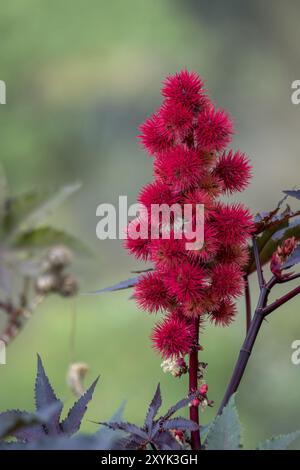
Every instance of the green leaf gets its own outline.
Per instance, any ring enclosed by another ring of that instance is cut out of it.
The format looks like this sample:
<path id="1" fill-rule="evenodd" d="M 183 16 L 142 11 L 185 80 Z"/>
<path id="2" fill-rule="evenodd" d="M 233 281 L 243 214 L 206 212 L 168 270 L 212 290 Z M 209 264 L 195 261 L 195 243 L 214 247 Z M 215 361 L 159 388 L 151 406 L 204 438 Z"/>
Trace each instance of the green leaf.
<path id="1" fill-rule="evenodd" d="M 3 236 L 10 236 L 17 233 L 17 232 L 27 230 L 34 227 L 42 220 L 49 215 L 70 196 L 79 189 L 81 185 L 79 183 L 75 183 L 63 187 L 56 191 L 50 190 L 32 190 L 8 199 L 7 204 L 7 211 L 3 223 Z"/>
<path id="2" fill-rule="evenodd" d="M 18 234 L 14 239 L 12 243 L 12 247 L 16 249 L 33 250 L 38 250 L 47 248 L 57 244 L 62 244 L 67 246 L 73 250 L 79 253 L 86 255 L 90 255 L 88 248 L 79 240 L 71 235 L 63 231 L 54 228 L 49 226 L 45 226 L 34 229 Z"/>
<path id="3" fill-rule="evenodd" d="M 265 441 L 265 442 L 259 444 L 257 448 L 257 450 L 285 450 L 296 440 L 300 437 L 300 431 L 296 431 L 291 433 L 277 436 Z"/>
<path id="4" fill-rule="evenodd" d="M 241 447 L 241 427 L 239 418 L 235 403 L 235 399 L 233 395 L 224 409 L 221 415 L 216 417 L 209 429 L 205 445 L 206 450 L 239 450 Z"/>
<path id="5" fill-rule="evenodd" d="M 212 422 L 208 424 L 203 426 L 201 424 L 200 428 L 200 432 L 201 438 L 203 441 L 205 440 L 208 433 L 213 423 L 214 422 Z"/>

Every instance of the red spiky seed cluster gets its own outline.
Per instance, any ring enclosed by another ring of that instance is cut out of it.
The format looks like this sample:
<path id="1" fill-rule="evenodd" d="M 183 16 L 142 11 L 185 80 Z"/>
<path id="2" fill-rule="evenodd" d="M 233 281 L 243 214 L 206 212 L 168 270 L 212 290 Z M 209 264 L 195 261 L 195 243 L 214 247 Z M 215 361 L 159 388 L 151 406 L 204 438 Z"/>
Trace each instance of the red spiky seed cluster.
<path id="1" fill-rule="evenodd" d="M 138 199 L 149 210 L 152 204 L 191 204 L 193 208 L 198 204 L 204 204 L 204 245 L 193 250 L 187 249 L 185 234 L 182 239 L 177 239 L 175 229 L 176 217 L 170 218 L 170 239 L 135 240 L 129 235 L 125 246 L 139 259 L 152 260 L 155 270 L 142 276 L 136 286 L 134 295 L 140 307 L 151 312 L 164 311 L 165 318 L 155 326 L 152 335 L 153 346 L 165 358 L 182 356 L 195 347 L 195 318 L 200 317 L 200 324 L 207 317 L 217 325 L 229 325 L 236 314 L 235 300 L 243 290 L 243 269 L 248 255 L 247 240 L 253 228 L 251 213 L 241 204 L 226 204 L 218 199 L 222 194 L 245 190 L 251 178 L 251 167 L 247 158 L 243 153 L 226 150 L 234 132 L 231 119 L 225 111 L 215 108 L 203 87 L 203 82 L 196 73 L 185 70 L 167 78 L 162 89 L 163 102 L 159 110 L 141 126 L 140 140 L 147 152 L 154 157 L 154 181 L 143 188 Z M 159 221 L 157 229 L 161 235 L 163 228 Z M 191 227 L 195 228 L 194 211 Z"/>
<path id="2" fill-rule="evenodd" d="M 194 330 L 192 325 L 185 321 L 171 315 L 166 317 L 162 322 L 157 323 L 153 330 L 151 337 L 155 347 L 161 354 L 165 358 L 187 354 L 193 346 Z"/>

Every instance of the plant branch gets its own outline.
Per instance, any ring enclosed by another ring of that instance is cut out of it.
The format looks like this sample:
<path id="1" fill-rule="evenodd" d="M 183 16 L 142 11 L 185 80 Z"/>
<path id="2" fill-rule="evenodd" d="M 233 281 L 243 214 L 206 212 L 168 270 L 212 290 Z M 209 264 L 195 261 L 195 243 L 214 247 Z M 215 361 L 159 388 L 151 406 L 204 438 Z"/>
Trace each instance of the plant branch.
<path id="1" fill-rule="evenodd" d="M 260 293 L 255 313 L 251 322 L 237 360 L 231 379 L 228 385 L 223 399 L 217 414 L 221 414 L 223 410 L 230 398 L 237 390 L 243 376 L 255 343 L 258 334 L 265 317 L 300 293 L 300 285 L 269 305 L 267 305 L 269 294 L 272 288 L 277 284 L 281 284 L 300 277 L 300 274 L 297 274 L 283 278 L 272 277 L 268 283 L 265 282 L 261 268 L 261 264 L 255 238 L 253 241 L 258 277 L 259 277 Z"/>
<path id="2" fill-rule="evenodd" d="M 230 398 L 237 390 L 244 373 L 254 345 L 256 339 L 262 323 L 264 318 L 263 309 L 267 302 L 269 291 L 269 287 L 264 287 L 261 291 L 256 310 L 252 320 L 244 342 L 240 351 L 232 376 L 227 388 L 223 399 L 217 414 L 221 414 L 224 408 L 228 402 Z"/>
<path id="3" fill-rule="evenodd" d="M 4 341 L 7 346 L 13 338 L 17 335 L 20 330 L 22 326 L 22 322 L 23 310 L 19 308 L 13 306 L 13 304 L 9 303 L 6 304 L 1 302 L 0 307 L 3 310 L 5 310 L 8 316 L 7 323 L 3 331 L 0 336 L 0 340 Z"/>
<path id="4" fill-rule="evenodd" d="M 286 276 L 282 278 L 277 278 L 276 283 L 281 284 L 294 280 L 300 278 L 300 273 L 298 273 L 288 276 Z"/>
<path id="5" fill-rule="evenodd" d="M 14 314 L 16 310 L 12 303 L 10 302 L 6 302 L 0 301 L 0 309 L 5 312 L 5 313 L 9 315 L 13 315 Z"/>
<path id="6" fill-rule="evenodd" d="M 297 286 L 297 287 L 272 303 L 264 308 L 263 309 L 263 313 L 265 317 L 281 306 L 293 298 L 297 295 L 300 294 L 300 286 Z"/>
<path id="7" fill-rule="evenodd" d="M 27 306 L 27 300 L 23 299 L 23 303 L 28 307 L 21 307 L 15 306 L 10 302 L 4 302 L 0 301 L 0 309 L 4 310 L 7 314 L 7 321 L 3 331 L 0 334 L 0 339 L 6 343 L 6 346 L 8 346 L 16 336 L 20 333 L 28 319 L 35 310 L 40 303 L 44 300 L 44 296 L 37 296 L 30 305 Z"/>
<path id="8" fill-rule="evenodd" d="M 244 278 L 245 282 L 245 298 L 246 318 L 246 333 L 249 330 L 251 322 L 251 298 L 249 284 L 249 280 L 247 275 L 246 274 Z"/>
<path id="9" fill-rule="evenodd" d="M 253 244 L 253 248 L 255 260 L 256 267 L 258 278 L 259 286 L 261 290 L 265 285 L 265 282 L 263 272 L 259 254 L 259 250 L 258 248 L 256 236 L 255 238 L 254 236 L 252 240 Z"/>
<path id="10" fill-rule="evenodd" d="M 195 343 L 193 348 L 190 353 L 189 358 L 189 394 L 194 393 L 198 388 L 198 361 L 199 323 L 199 318 L 194 319 L 195 335 Z M 191 431 L 191 446 L 193 450 L 200 450 L 201 446 L 200 431 Z M 195 422 L 199 425 L 199 406 L 190 406 L 190 419 Z"/>

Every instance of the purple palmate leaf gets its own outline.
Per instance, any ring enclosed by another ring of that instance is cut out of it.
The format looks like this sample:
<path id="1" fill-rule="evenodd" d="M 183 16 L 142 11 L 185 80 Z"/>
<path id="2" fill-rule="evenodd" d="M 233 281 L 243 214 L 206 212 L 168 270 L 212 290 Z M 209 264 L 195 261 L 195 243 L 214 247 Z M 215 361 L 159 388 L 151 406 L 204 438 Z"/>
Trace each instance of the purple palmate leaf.
<path id="1" fill-rule="evenodd" d="M 181 400 L 168 410 L 166 414 L 156 419 L 155 418 L 162 402 L 159 383 L 148 410 L 143 428 L 130 423 L 120 422 L 100 423 L 114 430 L 121 430 L 128 434 L 128 437 L 123 440 L 126 449 L 136 449 L 145 448 L 150 444 L 161 450 L 180 449 L 182 448 L 170 431 L 174 429 L 193 431 L 198 430 L 198 425 L 192 421 L 182 418 L 169 419 L 173 414 L 190 403 L 197 395 L 197 393 L 192 394 L 187 398 Z"/>
<path id="2" fill-rule="evenodd" d="M 136 436 L 146 441 L 148 441 L 148 434 L 141 428 L 134 424 L 126 422 L 119 423 L 117 422 L 112 422 L 108 423 L 100 423 L 114 430 L 121 430 L 133 436 Z"/>
<path id="3" fill-rule="evenodd" d="M 300 263 L 300 244 L 296 249 L 290 256 L 287 260 L 283 265 L 283 269 L 287 269 L 299 263 Z"/>
<path id="4" fill-rule="evenodd" d="M 157 436 L 154 443 L 155 447 L 159 450 L 182 450 L 182 448 L 178 441 L 174 438 L 170 432 L 166 431 L 161 431 Z"/>
<path id="5" fill-rule="evenodd" d="M 191 394 L 186 398 L 183 399 L 179 401 L 167 411 L 168 412 L 154 423 L 152 430 L 152 434 L 155 435 L 162 427 L 165 422 L 169 420 L 171 416 L 181 409 L 189 405 L 193 399 L 197 397 L 198 393 L 196 392 L 192 394 Z"/>
<path id="6" fill-rule="evenodd" d="M 130 435 L 129 437 L 122 438 L 118 443 L 119 445 L 118 450 L 132 450 L 145 449 L 145 448 L 147 444 L 145 444 L 145 439 L 139 438 L 138 436 L 134 435 L 135 436 Z"/>
<path id="7" fill-rule="evenodd" d="M 162 403 L 160 387 L 160 384 L 158 384 L 155 394 L 150 404 L 146 417 L 144 424 L 144 427 L 147 428 L 148 432 L 151 433 L 154 419 Z"/>
<path id="8" fill-rule="evenodd" d="M 32 413 L 15 410 L 8 411 L 0 414 L 0 440 L 10 436 L 14 437 L 21 441 L 28 443 L 34 443 L 44 439 L 57 436 L 67 438 L 78 430 L 98 380 L 98 378 L 86 392 L 74 405 L 70 410 L 66 419 L 60 424 L 60 417 L 62 409 L 62 402 L 57 398 L 46 374 L 40 357 L 38 355 L 38 360 L 37 375 L 35 385 L 35 398 L 37 411 Z M 101 440 L 98 436 L 99 446 L 101 446 Z M 105 440 L 104 447 L 109 444 Z"/>
<path id="9" fill-rule="evenodd" d="M 9 410 L 0 414 L 0 438 L 2 439 L 9 436 L 13 436 L 18 437 L 17 434 L 23 429 L 28 431 L 29 433 L 31 429 L 33 433 L 35 432 L 38 437 L 42 437 L 44 433 L 41 425 L 39 424 L 35 415 L 31 413 L 25 411 L 17 410 Z"/>
<path id="10" fill-rule="evenodd" d="M 140 276 L 136 276 L 138 277 L 130 278 L 128 279 L 120 282 L 109 287 L 94 291 L 90 292 L 86 292 L 85 295 L 93 295 L 102 294 L 100 293 L 115 291 L 127 289 L 135 286 L 139 280 Z"/>
<path id="11" fill-rule="evenodd" d="M 163 429 L 169 430 L 172 429 L 180 430 L 185 431 L 196 431 L 200 428 L 199 427 L 196 422 L 184 418 L 179 417 L 171 419 L 163 423 Z"/>
<path id="12" fill-rule="evenodd" d="M 61 412 L 61 404 L 59 400 L 33 414 L 29 414 L 29 416 L 32 416 L 34 420 L 33 423 L 37 423 L 30 426 L 25 425 L 21 427 L 11 434 L 11 435 L 15 437 L 21 441 L 30 442 L 35 441 L 41 438 L 46 436 L 48 434 L 49 424 L 53 423 L 54 420 L 55 424 L 57 419 L 57 414 Z"/>
<path id="13" fill-rule="evenodd" d="M 56 414 L 60 405 L 59 401 L 35 413 L 31 413 L 26 411 L 14 410 L 9 410 L 0 414 L 0 439 L 5 437 L 12 436 L 22 441 L 29 442 L 45 437 L 48 424 Z"/>
<path id="14" fill-rule="evenodd" d="M 168 419 L 174 414 L 181 409 L 189 405 L 193 399 L 197 397 L 198 393 L 196 392 L 192 394 L 191 394 L 186 398 L 183 399 L 179 401 L 167 411 L 167 412 L 163 417 L 164 421 Z"/>
<path id="15" fill-rule="evenodd" d="M 10 433 L 10 435 L 14 437 L 19 441 L 27 442 L 31 442 L 39 440 L 46 437 L 45 431 L 42 425 L 37 424 L 32 426 L 20 428 L 20 429 Z"/>
<path id="16" fill-rule="evenodd" d="M 285 190 L 282 192 L 291 197 L 297 198 L 295 199 L 300 199 L 300 190 Z"/>
<path id="17" fill-rule="evenodd" d="M 35 384 L 35 397 L 36 409 L 37 411 L 42 410 L 50 406 L 50 405 L 57 404 L 57 411 L 52 415 L 51 419 L 47 423 L 47 430 L 49 434 L 56 434 L 60 432 L 59 421 L 63 406 L 63 404 L 56 396 L 48 378 L 45 372 L 40 356 L 38 354 L 38 359 L 37 374 Z"/>
<path id="18" fill-rule="evenodd" d="M 99 376 L 92 384 L 88 389 L 75 403 L 71 409 L 70 409 L 66 418 L 60 425 L 62 430 L 66 434 L 71 435 L 75 433 L 79 430 L 81 423 L 82 419 L 86 412 L 88 404 L 92 398 L 94 390 L 97 384 Z"/>

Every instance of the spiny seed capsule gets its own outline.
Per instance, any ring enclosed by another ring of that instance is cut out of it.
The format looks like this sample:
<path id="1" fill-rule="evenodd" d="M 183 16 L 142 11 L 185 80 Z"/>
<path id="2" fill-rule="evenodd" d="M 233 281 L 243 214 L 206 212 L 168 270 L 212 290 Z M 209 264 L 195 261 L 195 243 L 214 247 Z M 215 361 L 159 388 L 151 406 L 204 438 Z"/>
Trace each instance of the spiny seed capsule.
<path id="1" fill-rule="evenodd" d="M 199 390 L 200 394 L 202 395 L 206 395 L 208 391 L 208 385 L 206 384 L 202 384 Z"/>
<path id="2" fill-rule="evenodd" d="M 52 273 L 46 273 L 37 277 L 35 285 L 35 289 L 37 293 L 43 295 L 47 294 L 56 290 L 57 286 L 57 277 Z"/>
<path id="3" fill-rule="evenodd" d="M 71 250 L 67 247 L 63 245 L 58 245 L 50 249 L 47 256 L 47 260 L 49 263 L 51 268 L 57 269 L 61 269 L 71 264 L 73 257 Z"/>
<path id="4" fill-rule="evenodd" d="M 69 297 L 74 296 L 78 291 L 78 283 L 76 279 L 71 275 L 66 275 L 61 279 L 61 283 L 59 287 L 59 292 L 62 296 Z"/>

